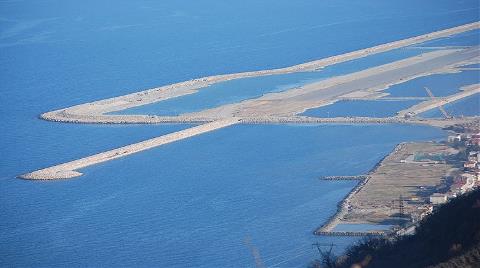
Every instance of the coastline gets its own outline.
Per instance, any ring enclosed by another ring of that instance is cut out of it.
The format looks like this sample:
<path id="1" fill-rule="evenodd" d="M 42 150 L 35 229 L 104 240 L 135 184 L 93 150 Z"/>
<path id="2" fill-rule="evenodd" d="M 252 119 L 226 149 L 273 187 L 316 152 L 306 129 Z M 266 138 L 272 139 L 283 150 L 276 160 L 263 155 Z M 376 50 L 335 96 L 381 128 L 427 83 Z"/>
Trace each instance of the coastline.
<path id="1" fill-rule="evenodd" d="M 379 161 L 368 173 L 365 179 L 361 180 L 337 206 L 337 211 L 330 218 L 314 231 L 314 235 L 339 236 L 380 235 L 387 235 L 406 222 L 414 221 L 414 223 L 429 211 L 427 206 L 432 189 L 445 185 L 445 178 L 461 173 L 461 168 L 458 164 L 426 159 L 416 160 L 415 155 L 444 155 L 444 157 L 455 155 L 459 151 L 446 144 L 427 141 L 425 142 L 403 142 L 397 145 L 392 151 Z M 370 230 L 354 231 L 334 230 L 337 225 L 344 225 L 360 226 L 366 224 L 371 226 Z M 374 229 L 377 225 L 390 225 L 390 229 L 382 230 Z"/>
<path id="2" fill-rule="evenodd" d="M 45 113 L 40 116 L 44 120 L 60 122 L 80 123 L 121 124 L 129 123 L 138 124 L 167 123 L 210 122 L 220 119 L 236 117 L 248 120 L 256 118 L 275 117 L 290 117 L 303 112 L 308 109 L 319 107 L 335 101 L 356 92 L 363 92 L 368 95 L 379 95 L 378 91 L 385 89 L 392 85 L 430 74 L 456 71 L 458 67 L 468 63 L 477 56 L 478 48 L 458 50 L 445 50 L 425 53 L 420 55 L 356 72 L 333 77 L 317 82 L 275 93 L 268 93 L 259 98 L 249 99 L 200 111 L 183 114 L 175 116 L 139 115 L 118 115 L 104 114 L 112 112 L 112 108 L 119 109 L 125 105 L 144 105 L 141 98 L 129 102 L 128 99 L 116 102 L 120 105 L 88 103 Z"/>
<path id="3" fill-rule="evenodd" d="M 35 180 L 44 180 L 67 179 L 77 177 L 82 175 L 82 173 L 77 171 L 79 169 L 130 155 L 136 153 L 147 150 L 166 144 L 174 142 L 219 129 L 233 125 L 238 123 L 238 120 L 232 119 L 228 120 L 221 120 L 193 127 L 182 130 L 154 138 L 121 147 L 89 156 L 68 162 L 21 175 L 18 177 L 22 179 Z"/>
<path id="4" fill-rule="evenodd" d="M 0 0 L 2 25 L 0 35 L 2 70 L 2 158 L 0 169 L 2 219 L 0 267 L 124 266 L 131 267 L 241 267 L 284 268 L 326 266 L 323 255 L 331 253 L 338 265 L 352 266 L 345 257 L 361 242 L 407 240 L 430 215 L 413 224 L 407 222 L 390 230 L 394 223 L 379 221 L 377 215 L 358 221 L 360 214 L 349 215 L 328 233 L 314 232 L 338 215 L 344 198 L 356 202 L 376 181 L 368 175 L 401 143 L 452 140 L 458 136 L 474 135 L 480 139 L 480 79 L 480 1 L 402 2 L 373 0 L 352 2 L 328 1 L 229 2 L 215 1 L 105 1 L 81 2 Z M 439 221 L 454 227 L 433 238 L 457 235 L 450 245 L 467 251 L 462 235 L 461 216 Z M 448 195 L 464 178 L 463 173 L 450 175 L 445 183 L 430 192 Z M 359 254 L 356 263 L 369 266 L 380 260 L 376 251 Z M 413 115 L 404 111 L 422 102 L 436 108 Z M 476 94 L 449 103 L 450 96 L 464 91 L 479 90 Z M 394 186 L 388 183 L 392 198 L 398 200 L 400 195 Z M 404 256 L 415 256 L 416 242 Z M 414 160 L 424 159 L 430 155 L 417 153 Z M 432 250 L 418 258 L 427 260 Z M 423 86 L 432 90 L 434 97 L 429 96 Z M 403 254 L 395 249 L 390 256 Z M 373 206 L 379 196 L 372 195 Z M 418 191 L 412 183 L 408 190 Z"/>
<path id="5" fill-rule="evenodd" d="M 331 216 L 328 220 L 314 231 L 314 235 L 341 236 L 352 236 L 375 235 L 383 235 L 386 233 L 383 231 L 359 232 L 355 232 L 333 231 L 334 227 L 339 224 L 341 218 L 346 215 L 348 209 L 349 203 L 353 196 L 361 190 L 368 182 L 371 174 L 375 172 L 381 165 L 386 158 L 390 157 L 398 151 L 402 147 L 404 143 L 399 143 L 401 144 L 396 145 L 392 151 L 391 151 L 375 164 L 371 170 L 365 175 L 357 176 L 359 181 L 355 187 L 346 195 L 344 199 L 337 204 L 337 209 L 336 213 Z"/>
<path id="6" fill-rule="evenodd" d="M 478 46 L 459 49 L 447 49 L 429 52 L 363 70 L 332 77 L 316 82 L 274 93 L 269 93 L 259 97 L 196 112 L 173 116 L 137 115 L 116 115 L 106 114 L 112 112 L 197 92 L 198 87 L 232 79 L 271 74 L 276 72 L 285 73 L 313 69 L 390 50 L 396 48 L 461 32 L 479 28 L 480 22 L 477 22 L 427 34 L 302 64 L 280 69 L 215 76 L 203 78 L 89 103 L 82 104 L 42 114 L 41 119 L 58 122 L 108 124 L 141 124 L 182 123 L 201 124 L 194 127 L 109 151 L 21 175 L 18 177 L 26 179 L 63 179 L 76 177 L 82 174 L 74 170 L 99 163 L 112 160 L 188 137 L 240 123 L 245 124 L 297 123 L 354 124 L 420 124 L 441 127 L 473 121 L 478 117 L 468 117 L 449 120 L 415 118 L 405 117 L 406 112 L 400 111 L 396 116 L 383 118 L 357 117 L 318 118 L 298 115 L 309 109 L 336 102 L 344 96 L 360 95 L 380 97 L 385 95 L 378 92 L 392 85 L 404 82 L 414 78 L 435 73 L 456 72 L 459 67 L 479 60 Z M 426 106 L 430 109 L 472 94 L 480 91 L 479 86 L 471 86 L 458 93 L 441 99 L 427 100 L 411 109 L 417 111 Z"/>
<path id="7" fill-rule="evenodd" d="M 82 117 L 89 116 L 91 120 L 97 116 L 101 116 L 113 118 L 113 116 L 105 114 L 161 101 L 198 92 L 202 88 L 217 83 L 236 79 L 272 75 L 285 74 L 297 72 L 315 71 L 327 66 L 384 52 L 403 47 L 468 31 L 480 28 L 480 22 L 476 22 L 421 35 L 392 42 L 342 54 L 283 68 L 210 76 L 177 83 L 151 89 L 144 90 L 121 96 L 96 101 L 77 105 L 45 113 L 40 116 L 43 119 L 76 123 L 79 121 L 69 120 L 69 115 L 74 115 Z M 106 120 L 105 118 L 99 118 L 100 123 Z"/>

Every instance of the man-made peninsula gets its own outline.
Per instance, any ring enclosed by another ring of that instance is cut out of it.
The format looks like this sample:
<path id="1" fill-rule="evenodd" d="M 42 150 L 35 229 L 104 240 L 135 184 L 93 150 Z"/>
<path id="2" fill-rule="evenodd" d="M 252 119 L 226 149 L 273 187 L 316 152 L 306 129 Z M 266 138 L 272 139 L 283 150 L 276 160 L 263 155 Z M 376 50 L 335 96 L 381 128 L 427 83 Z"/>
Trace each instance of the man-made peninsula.
<path id="1" fill-rule="evenodd" d="M 229 126 L 238 123 L 250 124 L 269 123 L 393 123 L 422 124 L 442 127 L 460 123 L 469 123 L 476 117 L 469 117 L 442 119 L 428 119 L 417 117 L 419 113 L 471 95 L 480 92 L 478 84 L 467 87 L 460 93 L 441 98 L 432 97 L 417 105 L 400 112 L 394 116 L 383 118 L 359 117 L 318 118 L 299 115 L 307 110 L 330 104 L 345 98 L 366 99 L 376 99 L 389 95 L 381 91 L 394 85 L 426 75 L 457 72 L 463 66 L 480 62 L 479 47 L 451 48 L 436 50 L 367 69 L 330 78 L 279 92 L 266 94 L 258 98 L 242 101 L 196 112 L 172 116 L 140 115 L 113 115 L 109 113 L 144 105 L 188 94 L 193 94 L 203 87 L 223 81 L 257 76 L 316 70 L 326 66 L 394 49 L 480 28 L 480 23 L 476 22 L 457 27 L 385 44 L 286 68 L 207 77 L 94 102 L 70 107 L 42 114 L 41 118 L 52 121 L 76 123 L 145 124 L 168 123 L 199 123 L 203 125 L 184 130 L 66 163 L 19 176 L 25 179 L 58 179 L 75 177 L 82 174 L 75 170 L 152 148 L 206 132 Z"/>

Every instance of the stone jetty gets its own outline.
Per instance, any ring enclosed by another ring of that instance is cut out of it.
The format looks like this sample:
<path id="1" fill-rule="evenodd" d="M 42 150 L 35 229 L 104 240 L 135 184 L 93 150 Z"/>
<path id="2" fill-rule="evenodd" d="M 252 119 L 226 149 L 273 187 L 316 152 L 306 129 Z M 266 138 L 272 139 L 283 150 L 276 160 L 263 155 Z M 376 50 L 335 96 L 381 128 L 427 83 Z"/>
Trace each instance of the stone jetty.
<path id="1" fill-rule="evenodd" d="M 205 77 L 111 98 L 78 105 L 44 113 L 40 117 L 45 120 L 60 122 L 100 124 L 143 124 L 188 123 L 201 125 L 155 138 L 29 173 L 18 176 L 25 179 L 63 179 L 81 176 L 79 169 L 92 165 L 115 159 L 204 133 L 239 123 L 246 124 L 423 124 L 441 127 L 461 122 L 469 122 L 477 118 L 427 119 L 405 116 L 410 110 L 401 111 L 397 116 L 383 118 L 357 117 L 316 118 L 301 115 L 304 111 L 334 103 L 340 99 L 362 96 L 367 98 L 378 97 L 386 97 L 387 93 L 380 92 L 393 85 L 423 76 L 440 73 L 457 72 L 460 67 L 479 60 L 478 47 L 441 49 L 348 74 L 337 76 L 278 92 L 267 93 L 263 96 L 196 112 L 181 114 L 177 116 L 139 115 L 117 115 L 112 113 L 127 109 L 195 93 L 213 84 L 230 80 L 252 77 L 317 70 L 327 66 L 407 46 L 480 28 L 480 21 L 456 27 L 384 44 L 293 66 L 283 68 Z M 446 98 L 433 98 L 413 107 L 414 113 L 465 97 L 479 91 L 477 87 Z"/>
<path id="2" fill-rule="evenodd" d="M 239 122 L 237 119 L 225 119 L 197 126 L 140 142 L 104 152 L 76 160 L 36 171 L 18 176 L 24 179 L 41 180 L 64 179 L 76 177 L 83 174 L 76 170 L 90 166 L 112 160 L 167 144 L 215 130 L 233 125 Z"/>

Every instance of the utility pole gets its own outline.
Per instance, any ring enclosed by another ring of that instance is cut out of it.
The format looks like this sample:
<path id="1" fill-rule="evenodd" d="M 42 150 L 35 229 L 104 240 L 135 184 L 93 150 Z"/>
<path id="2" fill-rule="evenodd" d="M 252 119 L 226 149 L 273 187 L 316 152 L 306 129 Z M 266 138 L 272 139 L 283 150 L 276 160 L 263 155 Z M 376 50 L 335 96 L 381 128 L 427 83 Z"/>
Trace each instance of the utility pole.
<path id="1" fill-rule="evenodd" d="M 404 200 L 402 195 L 400 195 L 399 198 L 399 213 L 402 218 L 405 215 L 404 210 Z"/>
<path id="2" fill-rule="evenodd" d="M 315 245 L 320 254 L 322 258 L 322 263 L 327 267 L 335 267 L 336 265 L 336 258 L 333 252 L 333 247 L 337 245 L 332 243 L 331 244 L 323 243 L 317 243 L 319 242 L 313 244 L 314 247 Z M 322 247 L 329 247 L 328 250 L 322 250 Z"/>

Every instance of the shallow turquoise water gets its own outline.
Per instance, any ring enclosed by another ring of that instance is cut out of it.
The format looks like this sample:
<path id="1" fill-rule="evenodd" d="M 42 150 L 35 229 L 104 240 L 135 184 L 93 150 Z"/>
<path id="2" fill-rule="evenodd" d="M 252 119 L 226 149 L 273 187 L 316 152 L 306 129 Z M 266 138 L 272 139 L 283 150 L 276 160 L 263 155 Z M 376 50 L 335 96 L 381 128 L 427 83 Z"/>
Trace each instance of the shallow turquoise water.
<path id="1" fill-rule="evenodd" d="M 325 117 L 329 118 L 334 117 L 351 117 L 355 116 L 366 117 L 385 117 L 394 116 L 398 112 L 420 102 L 412 99 L 407 101 L 340 101 L 327 106 L 323 106 L 318 108 L 310 109 L 300 115 L 316 117 Z"/>
<path id="2" fill-rule="evenodd" d="M 480 94 L 476 94 L 462 99 L 445 105 L 443 106 L 449 115 L 457 117 L 466 116 L 476 116 L 480 115 Z M 421 117 L 430 118 L 434 118 L 443 117 L 443 116 L 439 109 L 437 108 L 425 112 L 420 114 Z"/>

